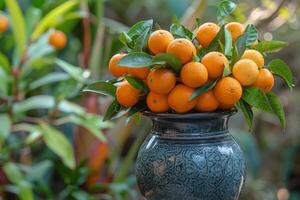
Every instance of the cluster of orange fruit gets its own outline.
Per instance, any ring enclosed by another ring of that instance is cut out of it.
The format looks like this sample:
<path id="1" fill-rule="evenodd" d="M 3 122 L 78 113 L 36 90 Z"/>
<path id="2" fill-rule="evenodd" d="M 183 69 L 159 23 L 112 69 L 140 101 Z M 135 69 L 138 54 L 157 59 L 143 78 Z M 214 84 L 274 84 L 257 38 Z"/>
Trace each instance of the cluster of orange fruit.
<path id="1" fill-rule="evenodd" d="M 179 59 L 182 65 L 179 76 L 178 76 L 169 68 L 154 68 L 150 69 L 147 67 L 135 68 L 122 66 L 118 66 L 117 62 L 121 60 L 126 54 L 122 53 L 114 55 L 109 62 L 109 69 L 112 75 L 116 77 L 120 77 L 128 75 L 138 78 L 144 81 L 150 90 L 146 97 L 147 107 L 153 112 L 165 112 L 172 110 L 178 113 L 183 113 L 188 112 L 194 109 L 201 112 L 212 112 L 218 109 L 228 109 L 234 106 L 242 96 L 243 91 L 243 87 L 252 86 L 259 88 L 266 93 L 272 89 L 274 84 L 274 79 L 273 75 L 268 69 L 264 68 L 264 57 L 260 52 L 250 49 L 245 51 L 242 57 L 232 67 L 226 56 L 220 52 L 215 51 L 209 52 L 198 62 L 192 60 L 201 47 L 207 48 L 219 32 L 220 28 L 216 23 L 205 23 L 199 27 L 196 36 L 199 46 L 195 46 L 190 40 L 183 38 L 179 38 L 175 39 L 169 31 L 163 30 L 154 31 L 149 37 L 148 42 L 148 49 L 154 55 L 161 53 L 166 53 L 174 55 Z M 131 107 L 138 103 L 142 95 L 141 91 L 137 89 L 125 80 L 117 86 L 116 95 L 117 100 L 123 107 Z M 225 26 L 230 33 L 233 42 L 246 31 L 244 25 L 236 22 L 231 22 Z M 215 86 L 201 94 L 196 98 L 191 101 L 191 97 L 196 88 L 203 87 L 207 82 L 217 80 Z M 223 76 L 224 68 L 232 72 L 227 76 Z"/>

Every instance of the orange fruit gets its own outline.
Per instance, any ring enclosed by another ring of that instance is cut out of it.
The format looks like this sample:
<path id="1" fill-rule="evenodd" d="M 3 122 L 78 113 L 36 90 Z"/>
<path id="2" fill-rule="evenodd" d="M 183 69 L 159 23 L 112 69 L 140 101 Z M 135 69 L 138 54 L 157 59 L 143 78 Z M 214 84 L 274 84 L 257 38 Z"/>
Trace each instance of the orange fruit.
<path id="1" fill-rule="evenodd" d="M 255 62 L 259 68 L 265 67 L 264 66 L 265 63 L 263 55 L 258 51 L 254 50 L 246 50 L 243 55 L 241 59 L 249 59 Z"/>
<path id="2" fill-rule="evenodd" d="M 166 68 L 162 69 L 155 69 L 150 71 L 147 78 L 147 84 L 150 90 L 156 93 L 165 95 L 169 93 L 174 87 L 176 83 L 176 78 L 174 73 L 169 69 L 164 69 Z"/>
<path id="3" fill-rule="evenodd" d="M 125 107 L 129 107 L 133 106 L 138 102 L 140 94 L 140 91 L 132 86 L 126 81 L 122 81 L 118 86 L 116 92 L 116 96 L 117 100 L 121 105 Z"/>
<path id="4" fill-rule="evenodd" d="M 0 15 L 0 33 L 6 32 L 8 28 L 9 23 L 8 22 L 7 18 L 5 17 L 6 16 Z"/>
<path id="5" fill-rule="evenodd" d="M 155 93 L 151 91 L 150 91 L 147 96 L 146 100 L 148 108 L 153 112 L 167 112 L 170 108 L 168 104 L 168 100 L 167 95 L 163 95 Z"/>
<path id="6" fill-rule="evenodd" d="M 212 80 L 222 76 L 223 75 L 224 67 L 224 66 L 229 67 L 229 63 L 228 60 L 222 53 L 218 52 L 209 52 L 202 58 L 201 62 L 206 68 L 208 72 L 208 75 L 209 79 L 213 79 Z"/>
<path id="7" fill-rule="evenodd" d="M 226 23 L 226 28 L 231 34 L 233 42 L 234 41 L 241 35 L 244 33 L 245 29 L 244 25 L 240 23 L 236 22 L 231 22 L 227 24 Z"/>
<path id="8" fill-rule="evenodd" d="M 259 70 L 257 64 L 253 61 L 249 59 L 242 59 L 235 63 L 235 64 L 233 67 L 233 74 L 234 78 L 238 80 L 241 84 L 241 85 L 246 86 L 252 85 L 257 79 L 259 74 Z"/>
<path id="9" fill-rule="evenodd" d="M 167 53 L 175 55 L 181 62 L 183 64 L 184 64 L 190 61 L 196 53 L 196 48 L 193 43 L 189 40 L 182 38 L 181 38 L 173 40 L 168 46 L 167 49 Z"/>
<path id="10" fill-rule="evenodd" d="M 267 93 L 272 90 L 273 86 L 274 86 L 274 82 L 275 82 L 273 74 L 267 69 L 261 69 L 260 68 L 258 77 L 257 79 L 253 86 L 259 88 L 265 93 Z"/>
<path id="11" fill-rule="evenodd" d="M 198 98 L 197 103 L 195 107 L 196 110 L 204 112 L 210 112 L 214 111 L 218 108 L 219 104 L 219 103 L 214 94 L 213 90 L 209 90 L 199 95 Z"/>
<path id="12" fill-rule="evenodd" d="M 199 43 L 206 48 L 207 48 L 212 41 L 218 33 L 220 29 L 220 28 L 217 24 L 208 22 L 201 25 L 198 30 L 197 33 L 196 37 Z"/>
<path id="13" fill-rule="evenodd" d="M 110 59 L 109 64 L 109 70 L 112 75 L 116 77 L 120 77 L 126 75 L 128 72 L 128 68 L 124 66 L 118 66 L 116 65 L 123 57 L 127 55 L 128 54 L 120 53 L 118 54 L 116 54 Z"/>
<path id="14" fill-rule="evenodd" d="M 166 52 L 168 46 L 170 42 L 174 40 L 174 38 L 172 34 L 168 31 L 164 30 L 156 30 L 158 31 L 154 31 L 149 37 L 148 42 L 148 47 L 150 51 L 154 54 L 162 53 Z"/>
<path id="15" fill-rule="evenodd" d="M 219 105 L 218 109 L 222 110 L 226 110 L 231 108 L 234 107 L 234 104 L 225 104 L 219 103 Z"/>
<path id="16" fill-rule="evenodd" d="M 191 101 L 189 99 L 194 91 L 195 90 L 183 84 L 179 84 L 174 87 L 174 89 L 169 93 L 168 98 L 168 103 L 169 105 L 175 112 L 180 113 L 184 113 L 189 111 L 193 109 L 197 103 L 197 100 L 195 99 Z"/>
<path id="17" fill-rule="evenodd" d="M 198 62 L 189 62 L 182 67 L 180 75 L 182 82 L 186 85 L 193 88 L 199 87 L 205 84 L 208 78 L 208 74 L 206 69 L 204 65 Z"/>
<path id="18" fill-rule="evenodd" d="M 225 77 L 220 80 L 219 80 L 214 88 L 214 92 L 215 96 L 220 104 L 225 105 L 233 105 L 241 98 L 242 94 L 242 87 L 240 83 L 235 79 L 231 77 Z"/>
<path id="19" fill-rule="evenodd" d="M 52 46 L 57 49 L 61 49 L 64 48 L 67 42 L 67 38 L 65 34 L 61 31 L 53 31 L 55 32 L 51 33 L 48 39 L 48 43 Z"/>
<path id="20" fill-rule="evenodd" d="M 150 71 L 147 67 L 138 68 L 134 68 L 128 67 L 128 73 L 133 76 L 143 80 L 146 79 Z"/>

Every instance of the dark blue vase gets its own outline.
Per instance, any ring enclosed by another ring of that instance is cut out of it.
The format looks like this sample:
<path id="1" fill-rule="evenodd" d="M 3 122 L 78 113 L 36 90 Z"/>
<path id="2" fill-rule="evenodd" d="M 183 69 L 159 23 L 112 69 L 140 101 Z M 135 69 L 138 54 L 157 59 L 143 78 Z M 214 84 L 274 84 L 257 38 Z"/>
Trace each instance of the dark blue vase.
<path id="1" fill-rule="evenodd" d="M 228 131 L 228 121 L 230 116 L 234 114 L 236 110 L 222 112 L 206 113 L 174 114 L 156 114 L 149 112 L 145 112 L 144 115 L 150 117 L 153 122 L 152 131 L 144 142 L 139 151 L 136 163 L 136 174 L 139 187 L 142 194 L 147 200 L 181 200 L 185 199 L 192 200 L 237 200 L 241 191 L 245 178 L 245 165 L 243 155 L 240 148 Z"/>

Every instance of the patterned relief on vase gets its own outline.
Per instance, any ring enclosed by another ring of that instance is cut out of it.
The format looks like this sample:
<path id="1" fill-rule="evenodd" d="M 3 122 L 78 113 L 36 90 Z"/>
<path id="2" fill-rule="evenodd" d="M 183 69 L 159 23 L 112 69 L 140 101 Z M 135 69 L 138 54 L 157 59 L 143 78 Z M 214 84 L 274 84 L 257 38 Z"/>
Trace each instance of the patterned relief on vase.
<path id="1" fill-rule="evenodd" d="M 198 143 L 194 141 L 189 141 L 179 142 L 175 140 L 161 140 L 159 136 L 151 134 L 141 147 L 136 164 L 136 173 L 139 186 L 142 193 L 148 200 L 180 200 L 184 199 L 193 200 L 237 200 L 244 181 L 244 161 L 242 153 L 239 147 L 232 137 L 228 137 L 222 141 L 203 143 L 200 138 Z"/>

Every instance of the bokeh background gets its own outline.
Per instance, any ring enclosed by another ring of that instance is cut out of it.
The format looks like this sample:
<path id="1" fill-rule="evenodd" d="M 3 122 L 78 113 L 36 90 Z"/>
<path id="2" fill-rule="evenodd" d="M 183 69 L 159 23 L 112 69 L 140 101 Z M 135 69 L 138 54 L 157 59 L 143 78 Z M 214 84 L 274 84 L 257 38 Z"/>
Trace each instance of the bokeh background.
<path id="1" fill-rule="evenodd" d="M 57 7 L 74 1 L 62 0 L 19 0 L 18 2 L 25 19 L 25 33 L 13 34 L 13 26 L 5 33 L 0 34 L 0 74 L 0 125 L 3 129 L 0 144 L 0 199 L 100 199 L 127 200 L 142 199 L 138 191 L 134 174 L 135 157 L 138 149 L 151 127 L 151 122 L 146 119 L 121 119 L 111 122 L 102 123 L 101 118 L 111 100 L 110 98 L 81 92 L 82 87 L 89 81 L 110 78 L 107 70 L 109 57 L 123 49 L 117 35 L 140 20 L 153 18 L 163 29 L 168 29 L 173 20 L 178 20 L 193 30 L 196 17 L 202 22 L 216 21 L 216 7 L 220 1 L 214 0 L 81 0 L 66 10 L 49 19 L 46 28 L 36 41 L 32 35 L 42 19 Z M 275 117 L 255 110 L 255 120 L 253 130 L 249 131 L 241 113 L 236 115 L 230 120 L 230 128 L 245 154 L 247 162 L 247 179 L 240 200 L 300 200 L 300 90 L 299 86 L 300 68 L 300 5 L 299 0 L 238 0 L 238 7 L 228 20 L 255 24 L 259 31 L 261 40 L 281 40 L 290 43 L 281 52 L 270 54 L 267 60 L 277 57 L 289 64 L 294 74 L 295 87 L 291 92 L 281 79 L 276 79 L 275 91 L 280 97 L 286 111 L 287 127 L 283 130 Z M 47 36 L 54 28 L 64 31 L 68 38 L 67 46 L 62 50 L 56 51 L 47 45 Z M 12 24 L 14 20 L 7 5 L 10 0 L 0 0 L 1 15 L 7 16 Z M 21 34 L 26 35 L 23 49 L 28 53 L 17 56 L 14 49 L 20 46 Z M 8 92 L 16 87 L 19 93 Z"/>

